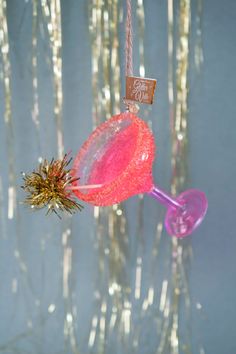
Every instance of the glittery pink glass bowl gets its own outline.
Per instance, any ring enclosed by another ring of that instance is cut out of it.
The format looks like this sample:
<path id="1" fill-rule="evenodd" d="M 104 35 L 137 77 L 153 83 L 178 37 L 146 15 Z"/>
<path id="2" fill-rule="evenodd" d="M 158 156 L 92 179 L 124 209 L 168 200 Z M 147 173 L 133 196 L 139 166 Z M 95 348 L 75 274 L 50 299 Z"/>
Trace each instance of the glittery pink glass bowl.
<path id="1" fill-rule="evenodd" d="M 203 192 L 196 190 L 190 190 L 183 193 L 175 199 L 170 196 L 156 186 L 154 186 L 152 175 L 152 165 L 155 153 L 155 147 L 153 135 L 145 122 L 129 112 L 124 112 L 111 118 L 107 121 L 99 126 L 89 137 L 80 150 L 74 161 L 72 172 L 73 176 L 81 178 L 74 185 L 73 191 L 78 198 L 94 205 L 101 206 L 106 206 L 118 203 L 136 194 L 143 193 L 147 193 L 158 200 L 168 208 L 165 221 L 165 225 L 169 234 L 179 237 L 184 237 L 190 234 L 200 223 L 204 218 L 207 208 L 207 200 Z M 80 185 L 96 185 L 100 186 L 96 188 L 87 188 L 79 189 Z"/>

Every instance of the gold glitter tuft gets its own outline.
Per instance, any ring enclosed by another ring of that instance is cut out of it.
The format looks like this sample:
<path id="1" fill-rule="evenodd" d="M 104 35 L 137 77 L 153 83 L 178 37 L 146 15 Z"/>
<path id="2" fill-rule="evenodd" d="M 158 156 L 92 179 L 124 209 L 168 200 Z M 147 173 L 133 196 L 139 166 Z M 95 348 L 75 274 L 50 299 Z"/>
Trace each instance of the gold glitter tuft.
<path id="1" fill-rule="evenodd" d="M 39 209 L 46 207 L 48 208 L 47 214 L 54 212 L 60 219 L 59 211 L 65 211 L 71 214 L 78 210 L 82 210 L 83 206 L 75 201 L 72 196 L 72 193 L 69 186 L 78 179 L 71 176 L 69 171 L 71 171 L 68 167 L 72 159 L 68 160 L 68 156 L 66 153 L 62 160 L 52 159 L 50 163 L 46 158 L 41 164 L 40 162 L 38 169 L 29 174 L 23 174 L 24 185 L 22 187 L 24 191 L 28 193 L 24 203 L 32 208 Z"/>

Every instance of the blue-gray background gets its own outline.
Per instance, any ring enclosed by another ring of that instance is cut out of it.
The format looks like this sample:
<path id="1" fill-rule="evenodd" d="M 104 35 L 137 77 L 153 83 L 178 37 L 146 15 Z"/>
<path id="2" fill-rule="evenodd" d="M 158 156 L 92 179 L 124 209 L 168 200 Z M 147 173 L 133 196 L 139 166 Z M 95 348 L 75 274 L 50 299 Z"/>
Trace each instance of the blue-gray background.
<path id="1" fill-rule="evenodd" d="M 236 1 L 203 0 L 202 37 L 204 61 L 200 74 L 197 74 L 192 61 L 190 68 L 189 134 L 189 165 L 191 186 L 204 190 L 209 198 L 209 210 L 203 225 L 192 235 L 193 258 L 190 271 L 190 284 L 192 300 L 191 320 L 192 350 L 193 354 L 236 354 L 236 306 L 235 256 L 236 248 L 235 228 L 236 126 L 236 47 L 235 43 L 236 23 Z M 45 218 L 43 213 L 32 214 L 20 206 L 18 220 L 7 220 L 7 201 L 8 175 L 6 130 L 3 119 L 4 102 L 3 91 L 1 86 L 0 101 L 0 164 L 3 193 L 0 244 L 0 353 L 30 353 L 51 354 L 63 352 L 65 345 L 63 337 L 63 321 L 66 310 L 62 292 L 62 273 L 63 251 L 61 240 L 60 222 L 54 217 Z M 76 151 L 91 131 L 92 127 L 91 111 L 92 107 L 90 39 L 88 29 L 88 2 L 81 0 L 62 1 L 63 61 L 63 87 L 64 97 L 63 116 L 65 147 Z M 12 75 L 12 101 L 15 165 L 18 186 L 20 182 L 20 172 L 30 170 L 38 158 L 35 129 L 31 119 L 32 99 L 31 45 L 31 1 L 8 0 L 7 5 Z M 150 114 L 159 152 L 154 171 L 159 184 L 168 190 L 170 179 L 170 139 L 167 88 L 167 2 L 162 0 L 148 0 L 144 2 L 146 20 L 145 41 L 146 76 L 159 78 L 155 101 Z M 73 236 L 70 243 L 73 250 L 72 265 L 73 301 L 77 306 L 76 336 L 81 354 L 86 352 L 91 319 L 94 308 L 94 292 L 97 262 L 96 251 L 93 247 L 95 236 L 92 207 L 86 206 L 83 214 L 74 216 L 72 226 Z M 50 157 L 56 152 L 55 131 L 52 110 L 53 99 L 49 68 L 44 59 L 39 59 L 39 91 L 41 126 L 40 135 L 43 156 Z M 157 214 L 162 209 L 146 196 L 144 201 L 146 257 L 154 236 Z M 136 196 L 125 203 L 131 232 L 135 227 L 136 201 Z M 150 336 L 148 348 L 140 349 L 140 353 L 154 353 L 153 340 Z M 47 308 L 52 303 L 56 304 L 56 310 L 48 317 Z M 147 267 L 143 288 L 147 286 L 149 276 Z M 41 41 L 41 53 L 47 50 L 47 45 Z M 17 291 L 12 293 L 12 287 L 17 281 Z M 16 250 L 20 251 L 20 260 Z M 122 353 L 122 346 L 117 352 Z M 205 351 L 200 351 L 201 345 Z"/>

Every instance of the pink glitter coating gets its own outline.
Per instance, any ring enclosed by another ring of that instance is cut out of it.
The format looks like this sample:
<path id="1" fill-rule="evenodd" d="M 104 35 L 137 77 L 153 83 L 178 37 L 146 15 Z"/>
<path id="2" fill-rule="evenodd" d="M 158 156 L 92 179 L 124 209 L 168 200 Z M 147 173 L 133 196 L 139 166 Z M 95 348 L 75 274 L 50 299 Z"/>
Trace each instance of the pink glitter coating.
<path id="1" fill-rule="evenodd" d="M 145 122 L 130 112 L 125 112 L 114 116 L 100 126 L 94 131 L 83 145 L 75 158 L 72 172 L 73 177 L 80 177 L 80 180 L 74 182 L 74 186 L 89 184 L 102 184 L 101 187 L 90 190 L 73 190 L 76 196 L 80 199 L 97 206 L 106 206 L 118 203 L 128 198 L 133 195 L 150 191 L 153 187 L 152 172 L 152 165 L 155 153 L 155 147 L 153 135 Z"/>

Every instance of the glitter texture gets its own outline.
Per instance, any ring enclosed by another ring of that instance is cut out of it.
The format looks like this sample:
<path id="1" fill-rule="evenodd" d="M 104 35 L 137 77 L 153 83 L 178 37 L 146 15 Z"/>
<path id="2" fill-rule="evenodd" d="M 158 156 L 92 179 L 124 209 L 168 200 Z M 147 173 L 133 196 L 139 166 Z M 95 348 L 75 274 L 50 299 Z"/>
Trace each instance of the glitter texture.
<path id="1" fill-rule="evenodd" d="M 151 189 L 153 184 L 151 171 L 154 157 L 155 148 L 153 136 L 146 123 L 131 113 L 125 112 L 113 117 L 98 127 L 91 135 L 82 147 L 75 160 L 72 171 L 73 177 L 80 176 L 80 181 L 74 182 L 74 185 L 91 184 L 104 184 L 99 188 L 89 192 L 85 190 L 81 191 L 73 190 L 78 198 L 95 205 L 102 206 L 115 204 L 122 201 L 135 194 L 147 192 Z"/>

